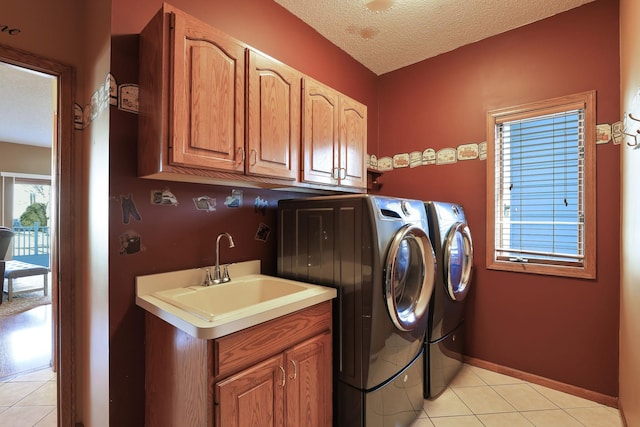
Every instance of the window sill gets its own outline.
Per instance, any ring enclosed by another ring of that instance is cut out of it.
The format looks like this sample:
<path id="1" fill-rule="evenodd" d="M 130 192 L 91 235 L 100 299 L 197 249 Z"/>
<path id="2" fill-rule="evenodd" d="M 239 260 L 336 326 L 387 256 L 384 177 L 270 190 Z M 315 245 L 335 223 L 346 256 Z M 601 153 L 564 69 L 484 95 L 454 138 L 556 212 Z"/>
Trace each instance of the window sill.
<path id="1" fill-rule="evenodd" d="M 545 275 L 567 277 L 585 279 L 596 279 L 595 268 L 562 266 L 538 264 L 531 262 L 514 262 L 506 261 L 488 260 L 486 268 L 490 270 L 508 271 L 513 272 Z"/>

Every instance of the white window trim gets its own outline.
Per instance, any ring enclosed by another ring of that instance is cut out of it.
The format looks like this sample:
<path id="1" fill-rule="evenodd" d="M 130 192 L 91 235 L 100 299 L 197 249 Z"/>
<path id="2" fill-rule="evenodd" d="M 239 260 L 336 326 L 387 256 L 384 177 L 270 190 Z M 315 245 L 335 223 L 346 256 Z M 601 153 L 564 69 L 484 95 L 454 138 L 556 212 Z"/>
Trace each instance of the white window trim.
<path id="1" fill-rule="evenodd" d="M 487 204 L 487 240 L 486 263 L 487 269 L 582 278 L 596 278 L 596 146 L 595 142 L 596 134 L 596 95 L 595 90 L 577 94 L 528 104 L 489 111 L 487 115 Z M 584 160 L 585 174 L 584 188 L 585 206 L 584 233 L 585 242 L 584 247 L 584 264 L 578 267 L 561 265 L 511 261 L 497 259 L 496 255 L 495 218 L 495 208 L 496 188 L 495 184 L 496 150 L 495 144 L 496 138 L 496 126 L 504 122 L 565 111 L 574 109 L 584 109 L 584 142 L 585 156 Z"/>

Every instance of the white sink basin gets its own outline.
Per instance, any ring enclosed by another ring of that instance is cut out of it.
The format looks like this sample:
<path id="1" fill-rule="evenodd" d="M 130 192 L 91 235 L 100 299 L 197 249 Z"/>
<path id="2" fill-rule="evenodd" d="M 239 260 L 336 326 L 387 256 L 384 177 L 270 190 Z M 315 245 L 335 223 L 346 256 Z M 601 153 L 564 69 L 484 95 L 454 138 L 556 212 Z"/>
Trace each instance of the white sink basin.
<path id="1" fill-rule="evenodd" d="M 297 283 L 275 277 L 260 275 L 249 275 L 226 283 L 209 286 L 192 286 L 185 288 L 170 289 L 152 293 L 152 295 L 170 304 L 187 311 L 210 322 L 217 318 L 232 315 L 239 311 L 250 312 L 261 308 L 259 305 L 310 289 L 312 285 Z"/>
<path id="2" fill-rule="evenodd" d="M 136 277 L 136 304 L 152 314 L 166 321 L 177 328 L 197 338 L 214 339 L 335 298 L 337 294 L 336 289 L 260 274 L 260 261 L 248 261 L 229 265 L 230 282 L 206 287 L 201 285 L 205 274 L 203 269 L 191 269 Z"/>

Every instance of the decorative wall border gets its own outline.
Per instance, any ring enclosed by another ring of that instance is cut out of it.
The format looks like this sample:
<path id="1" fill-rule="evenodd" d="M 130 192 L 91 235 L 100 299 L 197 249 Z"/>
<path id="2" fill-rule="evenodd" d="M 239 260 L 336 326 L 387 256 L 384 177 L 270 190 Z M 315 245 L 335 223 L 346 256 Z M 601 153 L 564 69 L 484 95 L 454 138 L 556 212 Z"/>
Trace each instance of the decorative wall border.
<path id="1" fill-rule="evenodd" d="M 459 161 L 480 160 L 486 160 L 486 141 L 478 143 L 467 143 L 452 147 L 446 147 L 437 151 L 432 148 L 427 148 L 420 152 L 400 153 L 379 158 L 374 154 L 366 154 L 367 169 L 383 172 L 406 167 L 413 168 L 421 166 L 454 164 Z M 109 106 L 114 106 L 121 110 L 137 114 L 139 110 L 139 85 L 130 83 L 118 85 L 116 78 L 108 72 L 104 83 L 92 94 L 90 102 L 83 107 L 76 103 L 74 105 L 74 124 L 76 130 L 83 130 Z M 623 119 L 612 124 L 597 124 L 596 129 L 596 144 L 601 145 L 613 141 L 613 145 L 620 145 L 626 138 L 628 146 L 635 148 L 640 147 L 638 139 L 640 135 L 640 120 L 635 117 L 640 117 L 640 89 L 634 98 L 633 104 L 639 107 L 632 112 L 624 112 Z"/>
<path id="2" fill-rule="evenodd" d="M 90 102 L 83 107 L 76 103 L 74 105 L 74 125 L 76 130 L 82 130 L 89 126 L 91 122 L 110 106 L 114 106 L 121 110 L 138 114 L 138 106 L 139 86 L 136 84 L 124 84 L 118 85 L 114 76 L 110 73 L 108 73 L 103 84 L 92 94 Z"/>
<path id="3" fill-rule="evenodd" d="M 442 148 L 437 151 L 432 148 L 426 148 L 423 152 L 417 151 L 406 153 L 401 153 L 379 158 L 374 154 L 367 154 L 366 160 L 368 169 L 375 171 L 384 172 L 407 167 L 412 168 L 421 166 L 453 164 L 459 161 L 480 160 L 486 160 L 486 152 L 487 143 L 485 141 L 478 143 L 468 143 L 459 145 L 455 148 L 451 147 Z M 628 128 L 626 127 L 621 120 L 613 124 L 600 124 L 596 126 L 596 144 L 600 145 L 607 144 L 613 141 L 613 145 L 620 145 L 626 136 L 634 136 L 622 131 Z"/>

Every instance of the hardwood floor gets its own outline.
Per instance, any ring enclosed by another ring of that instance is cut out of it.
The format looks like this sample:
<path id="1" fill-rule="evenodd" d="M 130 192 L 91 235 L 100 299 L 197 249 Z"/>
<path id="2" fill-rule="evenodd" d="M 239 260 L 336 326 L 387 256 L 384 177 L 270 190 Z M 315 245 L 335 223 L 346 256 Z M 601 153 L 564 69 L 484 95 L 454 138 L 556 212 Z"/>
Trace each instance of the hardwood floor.
<path id="1" fill-rule="evenodd" d="M 0 319 L 0 380 L 51 366 L 52 354 L 52 318 L 51 305 L 43 305 L 10 317 Z"/>
<path id="2" fill-rule="evenodd" d="M 49 303 L 12 316 L 0 318 L 0 426 L 23 427 L 57 427 L 57 376 L 51 367 L 52 353 L 52 307 Z"/>

